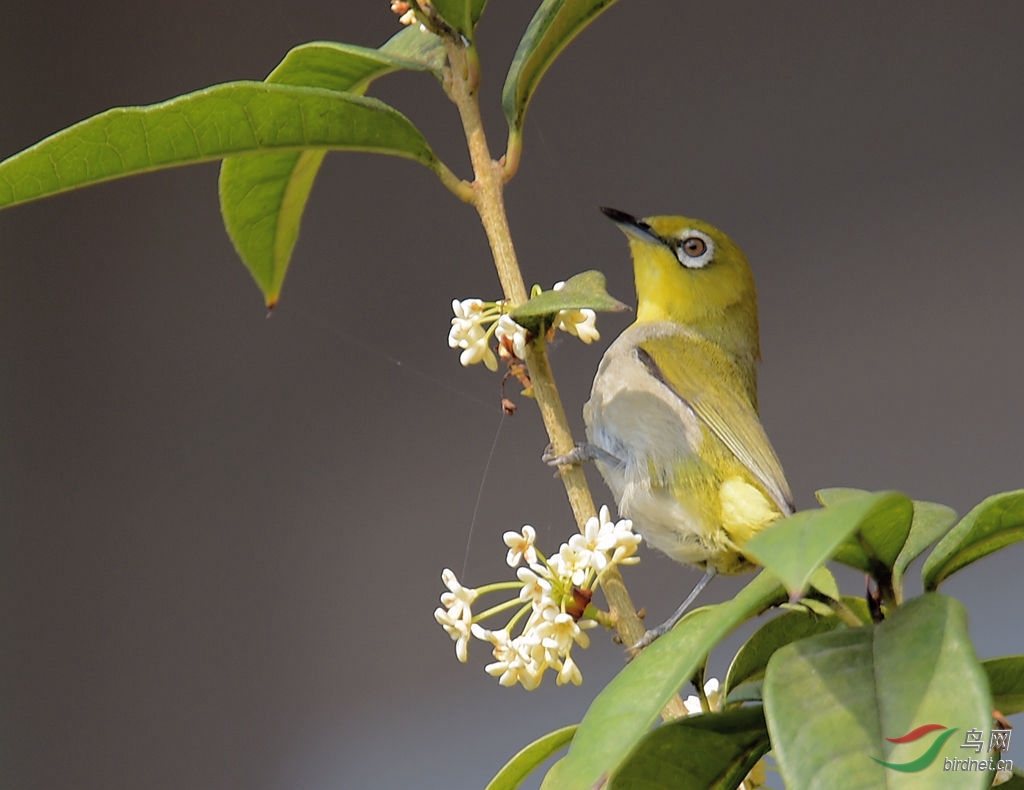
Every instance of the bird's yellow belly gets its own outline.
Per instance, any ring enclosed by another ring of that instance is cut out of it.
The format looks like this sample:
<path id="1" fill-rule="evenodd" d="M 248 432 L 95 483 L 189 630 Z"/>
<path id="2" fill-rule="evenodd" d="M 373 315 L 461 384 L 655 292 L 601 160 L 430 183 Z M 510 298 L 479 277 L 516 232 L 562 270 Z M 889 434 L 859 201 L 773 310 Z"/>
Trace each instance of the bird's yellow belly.
<path id="1" fill-rule="evenodd" d="M 749 539 L 778 518 L 780 514 L 777 508 L 758 487 L 747 482 L 739 476 L 731 477 L 717 485 L 717 496 L 714 491 L 706 492 L 703 485 L 699 490 L 652 486 L 641 480 L 631 479 L 620 472 L 609 470 L 605 477 L 616 496 L 621 514 L 633 520 L 635 528 L 649 544 L 678 562 L 712 568 L 721 574 L 735 574 L 750 570 L 753 566 L 742 553 L 742 547 Z"/>

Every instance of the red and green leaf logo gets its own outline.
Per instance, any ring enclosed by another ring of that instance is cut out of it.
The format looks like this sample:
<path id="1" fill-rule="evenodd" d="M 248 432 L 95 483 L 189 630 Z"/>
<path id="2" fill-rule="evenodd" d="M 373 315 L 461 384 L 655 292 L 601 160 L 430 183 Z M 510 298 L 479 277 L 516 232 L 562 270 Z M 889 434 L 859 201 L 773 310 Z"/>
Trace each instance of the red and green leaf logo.
<path id="1" fill-rule="evenodd" d="M 914 742 L 936 731 L 944 731 L 933 740 L 930 747 L 918 758 L 905 763 L 894 763 L 886 762 L 874 757 L 871 758 L 885 767 L 902 772 L 917 772 L 927 767 L 934 761 L 945 742 L 956 732 L 958 728 L 948 729 L 944 725 L 934 724 L 925 724 L 900 737 L 894 738 L 886 738 L 889 742 L 901 744 Z"/>

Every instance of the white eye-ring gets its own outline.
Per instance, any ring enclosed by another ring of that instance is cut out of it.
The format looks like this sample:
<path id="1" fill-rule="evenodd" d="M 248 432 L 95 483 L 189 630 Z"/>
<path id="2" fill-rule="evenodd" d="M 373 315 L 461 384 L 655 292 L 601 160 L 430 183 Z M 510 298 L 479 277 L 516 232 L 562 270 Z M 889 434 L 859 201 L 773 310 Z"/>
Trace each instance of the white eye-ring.
<path id="1" fill-rule="evenodd" d="M 704 267 L 713 260 L 715 249 L 713 240 L 702 232 L 692 229 L 685 229 L 678 237 L 674 244 L 674 248 L 677 258 L 681 264 L 688 268 L 697 269 Z"/>

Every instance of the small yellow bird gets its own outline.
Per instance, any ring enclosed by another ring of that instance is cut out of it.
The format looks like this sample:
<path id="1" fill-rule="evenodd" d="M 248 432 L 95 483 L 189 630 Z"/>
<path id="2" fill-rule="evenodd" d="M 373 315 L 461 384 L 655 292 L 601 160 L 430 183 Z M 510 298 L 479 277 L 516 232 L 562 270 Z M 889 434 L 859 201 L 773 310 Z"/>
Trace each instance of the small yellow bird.
<path id="1" fill-rule="evenodd" d="M 619 514 L 630 519 L 648 543 L 679 562 L 703 568 L 706 573 L 676 613 L 663 625 L 646 633 L 640 648 L 671 628 L 715 573 L 737 574 L 754 568 L 741 549 L 747 540 L 775 520 L 794 511 L 791 493 L 778 459 L 762 427 L 757 413 L 756 364 L 760 357 L 756 291 L 753 276 L 743 252 L 724 233 L 706 223 L 685 217 L 661 216 L 639 219 L 615 209 L 601 209 L 627 235 L 632 254 L 638 303 L 635 321 L 608 348 L 599 366 L 584 414 L 589 443 L 555 462 L 594 460 L 618 503 Z"/>

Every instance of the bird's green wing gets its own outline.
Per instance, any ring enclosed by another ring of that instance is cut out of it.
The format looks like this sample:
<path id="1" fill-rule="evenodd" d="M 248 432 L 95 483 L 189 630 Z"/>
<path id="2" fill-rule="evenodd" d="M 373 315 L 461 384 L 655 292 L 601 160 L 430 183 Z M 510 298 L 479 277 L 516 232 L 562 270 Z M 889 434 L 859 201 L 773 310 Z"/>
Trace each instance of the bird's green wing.
<path id="1" fill-rule="evenodd" d="M 728 448 L 733 454 L 762 484 L 780 509 L 787 513 L 795 511 L 790 490 L 779 461 L 765 433 L 752 402 L 753 370 L 745 371 L 734 357 L 720 347 L 700 336 L 683 337 L 674 335 L 650 338 L 638 344 L 636 353 L 651 373 L 689 406 L 697 416 Z"/>

